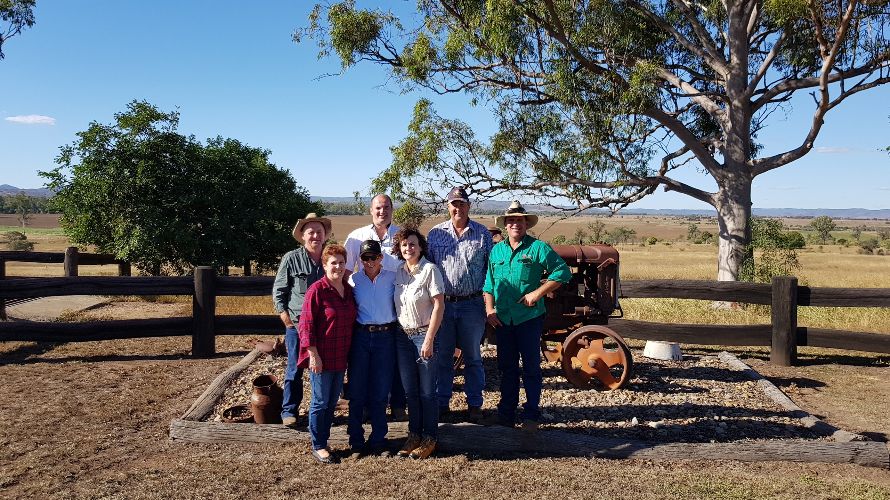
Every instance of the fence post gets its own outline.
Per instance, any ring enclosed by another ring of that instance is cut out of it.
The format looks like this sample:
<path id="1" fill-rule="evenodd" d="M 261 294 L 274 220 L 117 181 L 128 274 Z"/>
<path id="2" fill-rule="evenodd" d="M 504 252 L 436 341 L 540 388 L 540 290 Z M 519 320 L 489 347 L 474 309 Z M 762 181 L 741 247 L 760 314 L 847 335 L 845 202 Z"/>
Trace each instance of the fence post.
<path id="1" fill-rule="evenodd" d="M 131 276 L 131 265 L 129 261 L 123 261 L 118 263 L 118 276 Z"/>
<path id="2" fill-rule="evenodd" d="M 797 359 L 797 318 L 798 296 L 797 277 L 782 276 L 772 278 L 772 303 L 771 307 L 772 335 L 770 358 L 770 362 L 782 366 L 793 366 Z"/>
<path id="3" fill-rule="evenodd" d="M 0 320 L 6 321 L 8 319 L 6 311 L 6 302 L 5 298 L 0 298 Z M 0 259 L 0 280 L 5 280 L 6 266 L 6 259 Z"/>
<path id="4" fill-rule="evenodd" d="M 78 270 L 79 252 L 77 247 L 71 246 L 73 247 L 67 247 L 64 254 L 64 277 L 74 277 L 78 276 Z"/>
<path id="5" fill-rule="evenodd" d="M 216 296 L 215 287 L 215 269 L 208 266 L 199 266 L 194 269 L 193 322 L 192 353 L 194 357 L 209 357 L 215 355 L 215 336 L 214 325 Z"/>

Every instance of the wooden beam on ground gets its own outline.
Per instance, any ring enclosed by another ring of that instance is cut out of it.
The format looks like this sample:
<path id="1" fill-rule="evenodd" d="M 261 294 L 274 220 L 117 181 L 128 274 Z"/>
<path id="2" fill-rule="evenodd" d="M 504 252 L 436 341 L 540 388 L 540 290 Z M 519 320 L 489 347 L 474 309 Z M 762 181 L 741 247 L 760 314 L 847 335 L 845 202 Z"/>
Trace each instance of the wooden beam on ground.
<path id="1" fill-rule="evenodd" d="M 853 442 L 843 443 L 826 441 L 800 440 L 748 441 L 722 443 L 653 443 L 597 437 L 557 430 L 540 430 L 534 433 L 498 426 L 489 427 L 466 423 L 439 425 L 439 453 L 457 454 L 471 453 L 504 458 L 517 455 L 594 457 L 616 459 L 667 460 L 703 460 L 778 461 L 840 463 L 848 463 L 886 469 L 890 468 L 890 452 L 884 442 Z M 290 443 L 309 444 L 308 432 L 294 429 L 281 425 L 234 424 L 217 422 L 200 422 L 177 419 L 170 424 L 170 440 L 177 442 L 226 444 L 265 443 Z M 330 443 L 336 447 L 346 446 L 349 442 L 345 426 L 334 426 L 331 431 Z M 391 437 L 405 436 L 406 422 L 394 422 L 389 425 Z"/>
<path id="2" fill-rule="evenodd" d="M 184 420 L 200 420 L 208 418 L 212 412 L 214 407 L 222 397 L 228 387 L 240 374 L 247 367 L 262 354 L 261 351 L 254 349 L 240 360 L 240 361 L 216 377 L 201 395 L 181 417 Z"/>

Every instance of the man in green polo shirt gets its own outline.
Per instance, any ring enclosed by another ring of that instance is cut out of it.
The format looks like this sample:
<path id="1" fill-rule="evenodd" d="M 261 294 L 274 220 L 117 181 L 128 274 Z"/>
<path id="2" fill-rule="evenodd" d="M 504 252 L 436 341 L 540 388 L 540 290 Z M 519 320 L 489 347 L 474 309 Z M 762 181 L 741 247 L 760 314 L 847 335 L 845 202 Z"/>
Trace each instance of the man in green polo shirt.
<path id="1" fill-rule="evenodd" d="M 543 297 L 571 280 L 571 270 L 549 245 L 527 235 L 527 231 L 538 222 L 537 216 L 528 214 L 519 201 L 514 201 L 503 216 L 498 217 L 497 225 L 505 229 L 507 238 L 493 247 L 490 255 L 483 292 L 488 323 L 496 329 L 498 365 L 501 378 L 500 387 L 501 397 L 498 407 L 498 423 L 512 428 L 515 424 L 515 414 L 519 399 L 519 358 L 523 361 L 522 378 L 526 394 L 526 400 L 522 416 L 524 430 L 536 430 L 540 419 L 540 400 L 543 380 L 540 356 L 540 346 L 545 308 Z"/>

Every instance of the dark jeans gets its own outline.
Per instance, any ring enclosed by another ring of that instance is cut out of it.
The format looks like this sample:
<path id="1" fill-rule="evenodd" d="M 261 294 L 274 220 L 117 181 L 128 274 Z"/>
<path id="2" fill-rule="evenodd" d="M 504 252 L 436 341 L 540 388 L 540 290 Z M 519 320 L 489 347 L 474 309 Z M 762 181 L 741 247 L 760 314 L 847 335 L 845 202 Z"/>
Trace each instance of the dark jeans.
<path id="1" fill-rule="evenodd" d="M 287 351 L 287 361 L 283 383 L 283 396 L 281 416 L 283 419 L 287 417 L 297 417 L 299 406 L 302 400 L 303 392 L 303 368 L 297 368 L 297 359 L 299 355 L 299 340 L 298 333 L 295 327 L 293 328 L 287 328 L 285 334 L 285 343 Z"/>
<path id="2" fill-rule="evenodd" d="M 350 349 L 348 369 L 349 389 L 349 406 L 348 429 L 350 447 L 359 448 L 364 446 L 363 411 L 366 406 L 371 425 L 371 433 L 368 440 L 371 447 L 384 445 L 388 428 L 386 413 L 387 400 L 391 388 L 395 365 L 395 335 L 402 335 L 396 325 L 385 331 L 370 332 L 366 327 L 355 326 Z"/>
<path id="3" fill-rule="evenodd" d="M 327 448 L 330 432 L 337 403 L 343 387 L 345 371 L 323 371 L 319 373 L 314 373 L 310 371 L 311 397 L 309 413 L 309 429 L 311 445 L 314 450 Z"/>
<path id="4" fill-rule="evenodd" d="M 400 331 L 396 336 L 396 347 L 398 371 L 407 397 L 408 413 L 409 418 L 408 427 L 409 432 L 426 437 L 436 438 L 439 412 L 436 390 L 438 369 L 436 359 L 440 354 L 438 350 L 438 341 L 434 341 L 434 356 L 419 363 L 420 352 L 426 333 L 422 332 L 415 335 L 408 335 Z"/>
<path id="5" fill-rule="evenodd" d="M 498 408 L 500 422 L 510 425 L 515 424 L 515 414 L 519 399 L 519 360 L 522 359 L 522 379 L 526 394 L 526 398 L 522 418 L 536 421 L 540 420 L 540 402 L 543 379 L 541 365 L 541 350 L 540 343 L 543 327 L 544 314 L 516 325 L 504 325 L 496 329 L 497 339 L 497 363 L 501 378 L 500 392 L 501 396 Z"/>
<path id="6" fill-rule="evenodd" d="M 443 356 L 439 356 L 438 367 L 438 404 L 443 407 L 448 407 L 452 393 L 454 374 L 454 362 L 452 354 L 456 347 L 461 349 L 464 362 L 464 389 L 468 406 L 482 407 L 483 403 L 482 391 L 485 385 L 485 374 L 481 354 L 480 345 L 485 331 L 486 319 L 483 298 L 477 297 L 472 299 L 445 303 L 443 320 L 436 337 Z"/>
<path id="7" fill-rule="evenodd" d="M 400 376 L 398 376 L 398 371 L 397 364 L 393 362 L 393 369 L 394 375 L 392 379 L 392 383 L 389 398 L 389 404 L 390 408 L 399 408 L 404 410 L 407 405 L 405 390 L 402 384 Z"/>

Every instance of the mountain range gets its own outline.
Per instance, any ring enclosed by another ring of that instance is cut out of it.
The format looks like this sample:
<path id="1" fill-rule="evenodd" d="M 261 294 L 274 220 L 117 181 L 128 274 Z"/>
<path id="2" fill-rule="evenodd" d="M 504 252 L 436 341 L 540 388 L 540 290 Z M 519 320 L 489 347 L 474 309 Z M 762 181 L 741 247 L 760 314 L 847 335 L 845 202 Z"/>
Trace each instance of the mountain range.
<path id="1" fill-rule="evenodd" d="M 890 220 L 890 209 L 834 208 L 803 209 L 799 208 L 760 208 L 754 207 L 753 214 L 761 217 L 812 218 L 824 215 L 837 219 L 871 219 Z M 624 208 L 619 213 L 625 215 L 640 215 L 686 217 L 696 216 L 715 217 L 717 212 L 713 209 L 658 209 Z M 511 202 L 498 200 L 487 200 L 474 203 L 474 212 L 485 214 L 500 214 L 504 212 Z M 540 214 L 555 214 L 560 212 L 552 207 L 544 205 L 526 205 L 526 209 L 532 212 Z M 319 201 L 331 203 L 354 203 L 355 199 L 351 197 L 314 197 L 312 201 Z M 604 209 L 590 209 L 581 213 L 588 215 L 608 215 L 611 211 Z M 369 197 L 363 199 L 366 203 L 370 201 Z"/>
<path id="2" fill-rule="evenodd" d="M 754 207 L 753 215 L 763 217 L 810 218 L 826 215 L 836 219 L 873 219 L 890 220 L 890 209 L 836 208 L 803 209 L 797 208 L 760 208 Z M 618 213 L 626 215 L 645 215 L 683 217 L 700 216 L 707 217 L 716 216 L 716 211 L 712 209 L 655 209 L 625 208 Z M 7 184 L 1 184 L 0 189 L 0 195 L 15 195 L 21 193 L 36 197 L 52 197 L 52 191 L 45 188 L 20 188 Z M 478 213 L 501 214 L 509 205 L 511 201 L 491 200 L 474 203 L 474 208 Z M 331 203 L 352 203 L 356 200 L 352 197 L 320 197 L 314 196 L 312 201 L 319 201 Z M 560 212 L 551 207 L 543 205 L 529 205 L 525 207 L 530 211 L 541 214 L 555 214 Z M 608 215 L 610 211 L 603 209 L 589 209 L 582 213 L 588 215 L 593 215 L 597 214 Z M 362 200 L 369 203 L 369 197 Z"/>

